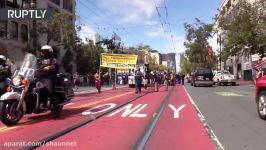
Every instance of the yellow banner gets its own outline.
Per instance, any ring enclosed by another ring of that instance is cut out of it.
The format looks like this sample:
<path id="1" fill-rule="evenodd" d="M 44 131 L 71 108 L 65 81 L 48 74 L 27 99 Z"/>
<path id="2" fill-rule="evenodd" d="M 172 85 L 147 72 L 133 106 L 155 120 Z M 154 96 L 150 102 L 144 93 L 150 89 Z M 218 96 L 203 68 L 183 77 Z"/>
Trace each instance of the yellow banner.
<path id="1" fill-rule="evenodd" d="M 136 66 L 137 59 L 137 55 L 120 54 L 112 54 L 102 53 L 101 56 L 101 67 L 116 68 L 135 68 Z"/>

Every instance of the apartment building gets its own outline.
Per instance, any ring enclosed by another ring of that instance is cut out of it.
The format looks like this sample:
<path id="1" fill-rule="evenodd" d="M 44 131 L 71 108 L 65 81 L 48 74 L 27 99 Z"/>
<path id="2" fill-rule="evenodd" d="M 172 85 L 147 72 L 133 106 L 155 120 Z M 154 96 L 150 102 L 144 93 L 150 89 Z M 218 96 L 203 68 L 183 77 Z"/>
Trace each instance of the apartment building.
<path id="1" fill-rule="evenodd" d="M 156 65 L 157 63 L 158 65 L 161 64 L 161 54 L 156 50 L 152 50 L 150 53 L 151 58 L 154 59 Z"/>
<path id="2" fill-rule="evenodd" d="M 173 70 L 171 71 L 176 72 L 177 71 L 176 66 L 176 53 L 170 53 L 166 54 L 161 54 L 162 65 L 164 65 L 164 66 L 173 68 Z"/>
<path id="3" fill-rule="evenodd" d="M 38 21 L 28 20 L 9 20 L 7 21 L 0 21 L 0 53 L 4 54 L 18 65 L 20 64 L 23 59 L 24 50 L 30 47 L 33 48 L 33 42 L 33 38 L 29 32 L 34 32 L 38 29 L 39 25 L 40 25 Z M 69 15 L 69 20 L 74 26 L 75 22 L 75 8 L 76 4 L 75 0 L 1 0 L 0 4 L 0 8 L 50 8 L 58 12 L 62 12 Z M 37 40 L 40 45 L 43 45 L 47 43 L 48 38 L 47 33 L 39 36 Z M 66 53 L 63 45 L 55 47 L 58 49 L 60 55 L 58 57 L 60 61 Z M 51 46 L 60 45 L 61 43 L 62 39 L 57 41 L 51 41 L 50 44 Z M 72 64 L 75 70 L 75 65 L 73 62 Z"/>
<path id="4" fill-rule="evenodd" d="M 88 36 L 90 37 L 86 38 L 86 42 L 88 42 L 93 45 L 95 46 L 100 42 L 102 37 L 101 37 L 99 33 L 95 33 L 90 35 Z"/>
<path id="5" fill-rule="evenodd" d="M 218 65 L 218 68 L 222 70 L 228 70 L 233 74 L 245 80 L 251 80 L 252 78 L 252 65 L 257 62 L 260 58 L 259 55 L 255 54 L 257 55 L 244 55 L 240 57 L 235 56 L 231 56 L 224 62 Z M 225 31 L 221 30 L 218 26 L 218 22 L 217 20 L 214 24 L 214 28 L 218 31 L 213 37 L 212 47 L 216 54 L 219 54 L 223 49 L 223 43 L 225 39 Z M 218 18 L 222 16 L 231 17 L 230 13 L 234 11 L 234 9 L 238 9 L 237 5 L 239 2 L 239 0 L 222 0 L 222 2 L 220 6 L 220 13 L 218 16 Z M 247 2 L 252 3 L 253 3 L 257 0 L 247 0 Z"/>

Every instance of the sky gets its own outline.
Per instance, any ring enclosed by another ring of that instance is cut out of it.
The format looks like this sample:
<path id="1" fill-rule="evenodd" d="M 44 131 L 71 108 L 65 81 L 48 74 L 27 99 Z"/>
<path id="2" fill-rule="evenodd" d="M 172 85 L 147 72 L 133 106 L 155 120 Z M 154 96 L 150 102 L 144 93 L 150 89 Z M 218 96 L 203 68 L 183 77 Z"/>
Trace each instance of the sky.
<path id="1" fill-rule="evenodd" d="M 185 51 L 183 44 L 185 40 L 186 33 L 184 27 L 184 23 L 195 24 L 195 17 L 206 23 L 214 23 L 213 17 L 218 13 L 218 9 L 222 1 L 223 0 L 77 0 L 77 14 L 76 23 L 82 26 L 82 31 L 79 32 L 80 37 L 84 39 L 97 32 L 104 38 L 111 38 L 113 31 L 120 36 L 123 44 L 128 47 L 142 43 L 146 45 L 150 45 L 153 49 L 157 50 L 161 53 L 171 53 L 169 52 L 181 53 Z"/>

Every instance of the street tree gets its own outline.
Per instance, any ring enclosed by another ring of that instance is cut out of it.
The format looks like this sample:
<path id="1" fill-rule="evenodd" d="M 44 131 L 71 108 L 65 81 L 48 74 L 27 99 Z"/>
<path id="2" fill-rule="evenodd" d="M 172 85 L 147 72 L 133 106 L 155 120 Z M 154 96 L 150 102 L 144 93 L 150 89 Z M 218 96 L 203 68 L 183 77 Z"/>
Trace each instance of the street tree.
<path id="1" fill-rule="evenodd" d="M 60 12 L 56 12 L 49 21 L 39 21 L 38 26 L 38 33 L 39 35 L 46 34 L 47 36 L 47 40 L 46 44 L 54 47 L 56 56 L 62 55 L 59 50 L 57 46 L 63 46 L 66 51 L 65 52 L 63 57 L 62 64 L 66 72 L 72 72 L 72 70 L 73 66 L 70 66 L 70 62 L 74 60 L 75 52 L 77 50 L 80 48 L 81 39 L 77 37 L 77 31 L 81 30 L 81 28 L 74 25 L 73 24 L 70 16 L 64 13 Z"/>
<path id="2" fill-rule="evenodd" d="M 194 68 L 193 63 L 191 63 L 187 57 L 186 58 L 184 54 L 181 54 L 180 60 L 180 64 L 181 72 L 187 74 L 191 74 L 193 70 L 195 67 Z"/>
<path id="3" fill-rule="evenodd" d="M 137 45 L 136 44 L 136 48 L 139 50 L 145 50 L 149 51 L 152 50 L 152 49 L 150 45 L 146 45 L 146 44 L 141 43 Z"/>
<path id="4" fill-rule="evenodd" d="M 208 41 L 209 38 L 212 37 L 213 28 L 213 24 L 206 24 L 202 22 L 198 19 L 196 17 L 196 22 L 194 25 L 185 23 L 184 26 L 187 33 L 186 34 L 186 41 L 184 44 L 186 48 L 185 55 L 191 64 L 192 69 L 199 67 L 214 68 L 216 65 L 216 58 L 214 55 L 210 55 L 209 53 L 209 49 L 210 47 Z"/>
<path id="5" fill-rule="evenodd" d="M 91 44 L 85 44 L 87 45 L 83 45 L 78 49 L 76 57 L 77 71 L 81 74 L 85 74 L 83 75 L 90 73 L 94 74 L 98 69 L 99 71 L 100 61 L 101 53 L 105 53 L 104 52 L 103 48 L 99 46 L 95 46 Z"/>
<path id="6" fill-rule="evenodd" d="M 224 59 L 226 59 L 230 56 L 236 56 L 236 63 L 238 63 L 238 59 L 243 55 L 248 56 L 252 54 L 259 54 L 261 58 L 265 56 L 266 46 L 266 7 L 266 0 L 261 0 L 257 1 L 252 4 L 244 0 L 240 0 L 239 2 L 229 14 L 222 15 L 218 17 L 219 27 L 226 32 L 223 36 L 225 40 L 223 44 L 224 46 L 223 52 L 222 54 Z"/>

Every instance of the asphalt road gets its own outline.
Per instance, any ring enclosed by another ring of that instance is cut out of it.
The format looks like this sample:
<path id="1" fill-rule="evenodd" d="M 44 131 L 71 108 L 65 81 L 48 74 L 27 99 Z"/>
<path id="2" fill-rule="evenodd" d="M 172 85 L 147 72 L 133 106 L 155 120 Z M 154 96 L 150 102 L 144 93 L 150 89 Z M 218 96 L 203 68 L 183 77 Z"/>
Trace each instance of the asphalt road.
<path id="1" fill-rule="evenodd" d="M 266 143 L 265 145 L 266 137 L 266 121 L 261 120 L 258 116 L 256 107 L 255 98 L 255 87 L 251 85 L 227 86 L 201 87 L 193 87 L 187 84 L 185 87 L 192 98 L 195 102 L 201 112 L 204 116 L 208 124 L 214 132 L 223 146 L 225 150 L 262 150 L 266 149 Z"/>
<path id="2" fill-rule="evenodd" d="M 178 85 L 174 87 L 170 87 L 167 92 L 164 86 L 160 88 L 159 92 L 153 92 L 155 88 L 151 87 L 145 90 L 143 89 L 142 94 L 135 94 L 133 88 L 123 88 L 114 90 L 103 91 L 102 93 L 94 93 L 76 96 L 72 103 L 64 107 L 62 114 L 59 118 L 53 118 L 50 112 L 39 114 L 25 115 L 17 126 L 7 127 L 0 123 L 0 149 L 30 149 L 40 147 L 37 149 L 76 149 L 108 149 L 112 150 L 123 149 L 144 149 L 159 150 L 164 149 L 193 150 L 214 150 L 216 146 L 213 140 L 205 129 L 200 119 L 183 86 Z"/>

